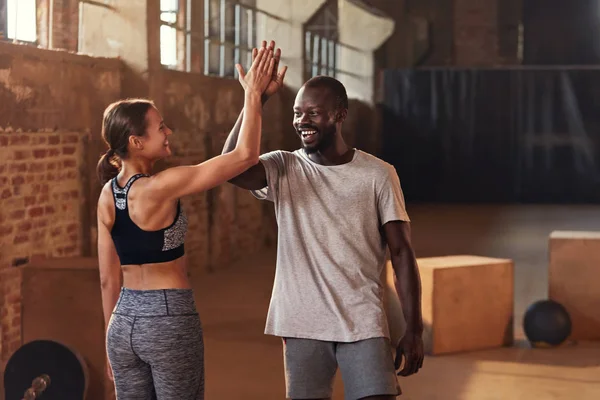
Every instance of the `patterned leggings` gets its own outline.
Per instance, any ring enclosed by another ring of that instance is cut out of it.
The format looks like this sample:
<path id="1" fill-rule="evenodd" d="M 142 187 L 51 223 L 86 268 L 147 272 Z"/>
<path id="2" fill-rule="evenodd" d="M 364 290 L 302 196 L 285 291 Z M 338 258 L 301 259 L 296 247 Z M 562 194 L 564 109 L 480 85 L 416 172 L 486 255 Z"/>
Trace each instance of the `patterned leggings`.
<path id="1" fill-rule="evenodd" d="M 114 378 L 117 400 L 204 400 L 204 350 L 202 328 L 191 289 L 137 290 L 122 288 L 120 296 L 110 321 L 107 333 L 107 351 Z"/>

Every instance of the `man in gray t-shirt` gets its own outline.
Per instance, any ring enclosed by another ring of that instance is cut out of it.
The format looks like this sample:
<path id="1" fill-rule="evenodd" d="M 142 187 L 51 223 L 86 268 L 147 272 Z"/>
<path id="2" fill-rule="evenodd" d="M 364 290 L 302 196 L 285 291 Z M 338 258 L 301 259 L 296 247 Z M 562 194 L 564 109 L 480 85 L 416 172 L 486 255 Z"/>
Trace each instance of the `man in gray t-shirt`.
<path id="1" fill-rule="evenodd" d="M 259 163 L 230 182 L 249 191 L 257 198 L 273 202 L 278 223 L 278 253 L 275 279 L 265 333 L 283 338 L 287 396 L 293 399 L 325 399 L 331 397 L 333 381 L 337 368 L 341 369 L 346 399 L 392 399 L 401 393 L 395 374 L 404 357 L 404 368 L 397 374 L 406 376 L 417 372 L 423 361 L 422 324 L 420 305 L 420 280 L 410 240 L 410 229 L 399 178 L 391 165 L 367 153 L 347 146 L 342 137 L 342 124 L 347 114 L 348 100 L 344 86 L 334 78 L 320 76 L 309 80 L 299 91 L 294 104 L 294 126 L 303 146 L 294 152 L 274 151 L 261 155 Z M 406 323 L 406 331 L 399 343 L 391 343 L 383 299 L 384 287 L 381 278 L 388 247 L 390 252 Z M 241 115 L 225 145 L 224 153 L 234 149 L 241 122 Z M 273 81 L 265 93 L 265 100 L 282 85 L 285 68 Z M 393 356 L 392 347 L 396 347 L 396 361 Z"/>

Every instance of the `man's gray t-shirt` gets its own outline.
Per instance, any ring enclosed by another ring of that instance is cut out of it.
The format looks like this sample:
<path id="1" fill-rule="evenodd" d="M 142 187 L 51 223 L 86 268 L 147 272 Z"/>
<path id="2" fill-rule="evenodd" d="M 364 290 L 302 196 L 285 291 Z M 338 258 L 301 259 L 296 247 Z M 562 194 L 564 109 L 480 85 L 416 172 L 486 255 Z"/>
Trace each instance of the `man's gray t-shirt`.
<path id="1" fill-rule="evenodd" d="M 252 192 L 255 197 L 274 202 L 278 228 L 278 247 L 276 273 L 266 325 L 265 333 L 276 336 L 313 339 L 327 341 L 350 342 L 376 337 L 390 337 L 383 303 L 384 288 L 381 281 L 386 255 L 386 244 L 382 236 L 382 225 L 393 220 L 409 221 L 398 176 L 391 165 L 365 152 L 355 149 L 353 159 L 346 164 L 330 166 L 321 165 L 309 160 L 303 149 L 292 152 L 275 151 L 261 155 L 260 159 L 266 171 L 268 187 Z"/>

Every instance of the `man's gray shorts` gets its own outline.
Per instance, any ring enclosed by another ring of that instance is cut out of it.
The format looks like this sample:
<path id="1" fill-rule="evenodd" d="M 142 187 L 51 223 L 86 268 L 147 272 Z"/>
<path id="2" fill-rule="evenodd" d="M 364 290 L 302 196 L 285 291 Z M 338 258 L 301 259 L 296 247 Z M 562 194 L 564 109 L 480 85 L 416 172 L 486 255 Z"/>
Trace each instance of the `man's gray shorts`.
<path id="1" fill-rule="evenodd" d="M 291 338 L 284 338 L 284 361 L 287 399 L 320 399 L 332 397 L 334 379 L 338 366 L 342 375 L 346 400 L 357 400 L 365 397 L 379 395 L 401 395 L 394 364 L 394 358 L 389 339 L 382 337 L 347 343 Z"/>

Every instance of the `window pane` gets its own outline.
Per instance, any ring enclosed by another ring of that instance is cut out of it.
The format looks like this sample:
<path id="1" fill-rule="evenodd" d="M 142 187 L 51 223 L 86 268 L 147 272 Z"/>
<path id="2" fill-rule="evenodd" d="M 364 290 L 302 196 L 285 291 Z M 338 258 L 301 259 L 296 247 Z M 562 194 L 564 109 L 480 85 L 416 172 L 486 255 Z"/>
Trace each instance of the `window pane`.
<path id="1" fill-rule="evenodd" d="M 224 37 L 222 36 L 223 41 L 235 42 L 236 27 L 235 10 L 235 5 L 224 0 L 222 0 L 221 15 L 221 29 L 223 30 L 222 35 L 224 32 Z"/>
<path id="2" fill-rule="evenodd" d="M 306 31 L 305 34 L 305 60 L 309 60 L 312 58 L 311 55 L 311 33 L 310 31 Z"/>
<path id="3" fill-rule="evenodd" d="M 336 46 L 334 41 L 329 41 L 329 59 L 328 64 L 330 68 L 335 69 L 336 65 Z"/>
<path id="4" fill-rule="evenodd" d="M 328 41 L 326 38 L 322 38 L 321 41 L 321 53 L 320 64 L 324 67 L 328 66 L 328 57 L 327 53 L 328 49 Z M 326 69 L 325 72 L 326 74 Z"/>
<path id="5" fill-rule="evenodd" d="M 205 55 L 204 59 L 205 65 L 205 75 L 220 75 L 220 47 L 217 43 L 213 43 L 209 40 L 205 40 Z"/>
<path id="6" fill-rule="evenodd" d="M 312 67 L 312 77 L 319 75 L 320 71 L 318 64 L 313 64 Z"/>
<path id="7" fill-rule="evenodd" d="M 235 41 L 236 45 L 246 47 L 250 47 L 252 42 L 252 35 L 251 31 L 252 21 L 251 22 L 252 17 L 251 10 L 249 10 L 240 5 L 236 5 L 235 14 Z"/>
<path id="8" fill-rule="evenodd" d="M 315 34 L 313 34 L 313 38 L 312 57 L 312 62 L 315 63 L 319 63 L 319 47 L 320 39 L 319 35 Z"/>
<path id="9" fill-rule="evenodd" d="M 168 26 L 162 25 L 160 29 L 161 60 L 162 65 L 177 66 L 177 38 L 176 29 Z"/>
<path id="10" fill-rule="evenodd" d="M 235 76 L 235 47 L 228 45 L 224 45 L 222 48 L 222 69 L 221 74 L 222 76 L 233 77 Z"/>
<path id="11" fill-rule="evenodd" d="M 165 22 L 174 23 L 177 21 L 177 13 L 173 12 L 161 12 L 161 20 Z"/>
<path id="12" fill-rule="evenodd" d="M 244 69 L 246 71 L 250 68 L 251 64 L 251 52 L 246 51 L 242 48 L 236 48 L 235 51 L 235 63 L 239 63 Z M 236 70 L 234 66 L 233 76 L 236 78 L 238 77 L 237 68 Z"/>
<path id="13" fill-rule="evenodd" d="M 176 13 L 178 10 L 178 4 L 179 0 L 160 0 L 160 7 L 161 11 L 166 12 L 172 12 Z"/>
<path id="14" fill-rule="evenodd" d="M 219 39 L 221 34 L 220 23 L 220 16 L 221 12 L 220 7 L 220 0 L 205 0 L 205 4 L 207 8 L 205 11 L 205 17 L 206 21 L 205 25 L 209 31 L 205 33 L 205 37 L 210 38 Z"/>
<path id="15" fill-rule="evenodd" d="M 254 10 L 249 9 L 246 11 L 247 31 L 247 42 L 246 44 L 248 48 L 251 48 L 256 46 L 256 42 L 255 37 L 256 36 L 254 20 L 255 20 L 255 14 Z"/>
<path id="16" fill-rule="evenodd" d="M 37 41 L 36 0 L 8 0 L 7 5 L 7 38 L 24 41 L 33 42 Z"/>
<path id="17" fill-rule="evenodd" d="M 241 51 L 241 58 L 240 63 L 244 68 L 245 72 L 246 71 L 251 67 L 252 63 L 252 51 L 250 50 L 248 51 Z"/>
<path id="18" fill-rule="evenodd" d="M 240 29 L 242 25 L 242 10 L 240 5 L 235 3 L 234 8 L 234 42 L 236 46 L 239 46 L 242 39 L 241 35 L 242 33 L 241 29 Z"/>

